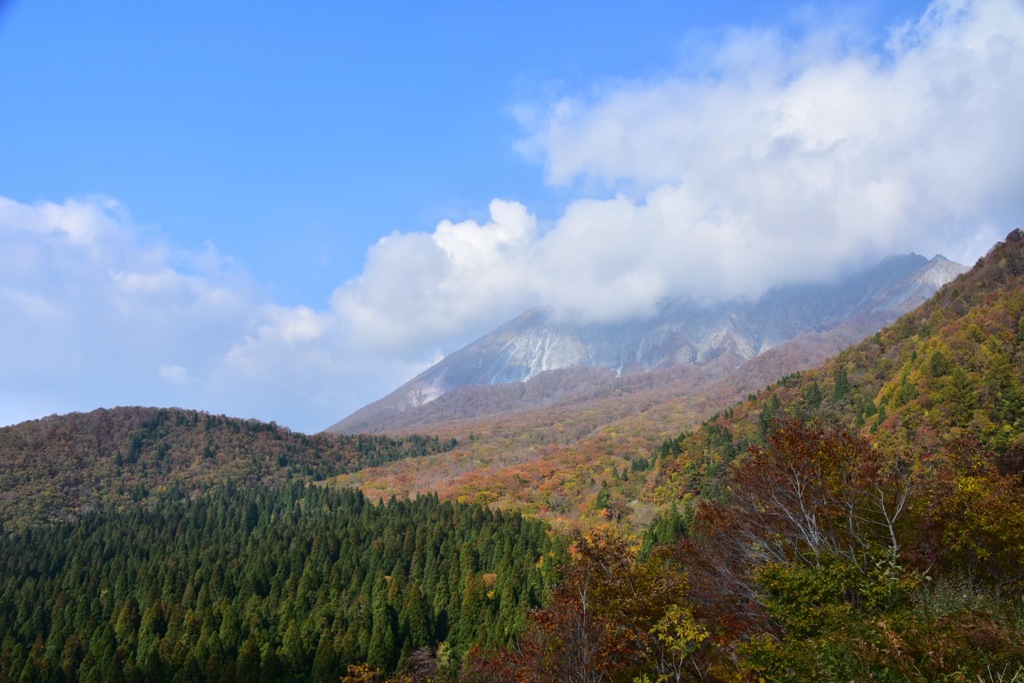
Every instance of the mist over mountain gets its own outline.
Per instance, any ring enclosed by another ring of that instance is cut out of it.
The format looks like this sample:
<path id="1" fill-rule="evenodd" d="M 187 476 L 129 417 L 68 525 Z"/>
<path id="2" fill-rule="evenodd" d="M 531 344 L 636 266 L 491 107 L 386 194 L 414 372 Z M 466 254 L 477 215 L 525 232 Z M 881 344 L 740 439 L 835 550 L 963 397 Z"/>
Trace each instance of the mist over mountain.
<path id="1" fill-rule="evenodd" d="M 916 254 L 892 257 L 830 283 L 808 283 L 775 288 L 758 299 L 706 304 L 680 299 L 664 302 L 653 317 L 617 323 L 579 323 L 559 319 L 540 309 L 530 310 L 449 356 L 382 399 L 343 419 L 326 431 L 347 433 L 376 432 L 435 423 L 449 419 L 513 411 L 567 398 L 574 393 L 574 383 L 583 391 L 593 387 L 593 378 L 657 372 L 685 366 L 705 367 L 715 361 L 716 371 L 739 366 L 808 332 L 826 332 L 847 326 L 869 335 L 925 301 L 940 287 L 967 269 L 939 255 L 930 260 Z M 501 385 L 536 382 L 547 374 L 544 391 L 510 390 Z M 572 378 L 551 378 L 551 373 L 571 374 Z M 511 401 L 506 397 L 511 393 L 520 397 Z M 446 404 L 443 408 L 434 403 L 443 399 Z"/>

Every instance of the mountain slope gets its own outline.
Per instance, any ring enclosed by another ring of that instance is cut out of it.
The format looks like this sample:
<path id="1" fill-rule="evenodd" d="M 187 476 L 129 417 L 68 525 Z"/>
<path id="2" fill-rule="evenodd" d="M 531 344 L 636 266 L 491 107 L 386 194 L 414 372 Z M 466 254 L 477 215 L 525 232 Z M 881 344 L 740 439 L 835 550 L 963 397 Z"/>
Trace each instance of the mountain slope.
<path id="1" fill-rule="evenodd" d="M 714 487 L 721 464 L 755 443 L 762 443 L 774 419 L 784 417 L 810 418 L 824 424 L 869 436 L 874 444 L 934 455 L 969 444 L 969 448 L 994 460 L 1005 472 L 1024 470 L 1024 233 L 1017 229 L 979 261 L 973 269 L 945 287 L 928 302 L 875 335 L 847 349 L 820 368 L 786 377 L 751 399 L 711 418 L 698 430 L 663 443 L 657 489 L 660 500 L 705 492 Z"/>
<path id="2" fill-rule="evenodd" d="M 709 306 L 681 301 L 667 302 L 654 318 L 623 323 L 581 325 L 557 320 L 539 310 L 529 311 L 446 358 L 389 395 L 328 428 L 329 432 L 353 433 L 403 430 L 463 419 L 500 414 L 557 404 L 608 386 L 612 378 L 639 372 L 653 372 L 681 366 L 704 366 L 723 356 L 734 368 L 806 332 L 824 332 L 845 327 L 871 332 L 927 299 L 940 286 L 965 269 L 939 256 L 929 261 L 916 255 L 889 258 L 874 267 L 829 284 L 798 285 L 773 290 L 757 301 L 741 301 Z M 513 389 L 501 385 L 526 383 Z M 554 371 L 563 373 L 556 379 L 549 377 Z"/>
<path id="3" fill-rule="evenodd" d="M 965 275 L 946 286 L 929 302 L 818 368 L 790 376 L 706 421 L 698 430 L 667 441 L 659 451 L 652 493 L 666 505 L 640 546 L 644 552 L 657 552 L 667 545 L 684 554 L 695 612 L 704 615 L 707 631 L 732 644 L 730 665 L 767 680 L 941 680 L 969 671 L 980 680 L 988 670 L 1020 671 L 1024 658 L 1019 607 L 1024 585 L 1024 517 L 1022 507 L 1024 456 L 1024 233 L 1015 230 Z"/>
<path id="4" fill-rule="evenodd" d="M 0 528 L 12 529 L 31 524 L 74 518 L 88 511 L 119 509 L 139 501 L 152 500 L 165 495 L 186 496 L 229 478 L 237 484 L 280 482 L 297 475 L 317 479 L 392 460 L 435 453 L 454 446 L 453 442 L 441 443 L 435 438 L 412 436 L 400 439 L 299 434 L 273 424 L 224 417 L 189 410 L 145 408 L 119 408 L 43 418 L 0 429 Z"/>

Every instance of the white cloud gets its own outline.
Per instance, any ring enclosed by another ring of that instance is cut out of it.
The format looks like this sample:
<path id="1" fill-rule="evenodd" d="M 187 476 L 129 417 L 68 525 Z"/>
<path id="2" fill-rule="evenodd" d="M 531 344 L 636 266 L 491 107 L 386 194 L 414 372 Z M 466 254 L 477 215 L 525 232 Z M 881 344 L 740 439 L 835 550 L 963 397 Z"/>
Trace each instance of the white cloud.
<path id="1" fill-rule="evenodd" d="M 123 405 L 173 405 L 280 422 L 298 429 L 315 432 L 383 394 L 426 367 L 436 350 L 410 351 L 400 358 L 358 343 L 353 324 L 330 309 L 317 311 L 307 306 L 285 307 L 267 301 L 266 294 L 209 244 L 199 252 L 176 251 L 158 240 L 148 242 L 122 206 L 108 199 L 94 198 L 25 204 L 0 197 L 0 337 L 3 341 L 4 363 L 0 364 L 0 425 L 49 414 Z M 467 225 L 446 228 L 445 249 L 475 263 L 488 248 Z M 494 230 L 498 250 L 513 237 L 508 220 Z"/>
<path id="2" fill-rule="evenodd" d="M 124 218 L 123 209 L 117 201 L 107 197 L 92 197 L 86 200 L 71 199 L 62 204 L 50 202 L 41 202 L 31 206 L 20 204 L 12 200 L 0 197 L 0 230 L 6 233 L 27 232 L 43 235 L 55 235 L 77 245 L 91 245 L 125 236 L 118 220 Z"/>
<path id="3" fill-rule="evenodd" d="M 1024 6 L 1012 0 L 936 3 L 918 20 L 894 29 L 882 54 L 842 35 L 847 24 L 810 30 L 797 42 L 770 28 L 732 31 L 698 68 L 688 64 L 669 77 L 599 84 L 587 95 L 518 107 L 531 127 L 520 147 L 543 162 L 547 180 L 581 194 L 542 231 L 530 209 L 513 201 L 493 200 L 488 221 L 441 222 L 430 232 L 394 232 L 369 248 L 362 273 L 338 286 L 325 307 L 276 305 L 230 261 L 209 244 L 203 251 L 178 251 L 138 228 L 117 201 L 97 197 L 29 205 L 0 197 L 0 339 L 4 339 L 4 364 L 0 365 L 0 415 L 11 419 L 130 403 L 189 406 L 316 430 L 390 390 L 432 362 L 531 305 L 545 305 L 567 316 L 606 321 L 651 313 L 659 300 L 672 296 L 753 296 L 782 281 L 824 277 L 886 253 L 911 251 L 970 261 L 1021 222 L 1024 180 Z"/>
<path id="4" fill-rule="evenodd" d="M 362 276 L 343 285 L 334 295 L 335 310 L 373 343 L 397 349 L 451 336 L 498 311 L 537 303 L 578 319 L 607 321 L 650 314 L 659 300 L 675 296 L 710 298 L 758 295 L 771 286 L 797 280 L 826 278 L 887 254 L 912 251 L 970 261 L 1015 226 L 1024 208 L 1019 188 L 1024 186 L 1024 87 L 1024 6 L 1010 0 L 936 2 L 918 20 L 893 28 L 883 53 L 867 49 L 850 15 L 830 18 L 796 42 L 774 28 L 734 30 L 705 59 L 703 70 L 686 63 L 677 76 L 597 85 L 589 96 L 559 99 L 544 107 L 527 103 L 516 108 L 531 130 L 519 149 L 543 162 L 547 181 L 593 195 L 570 203 L 548 232 L 540 234 L 523 207 L 494 201 L 490 224 L 440 224 L 433 233 L 396 233 L 374 245 Z"/>
<path id="5" fill-rule="evenodd" d="M 757 294 L 770 285 L 797 278 L 817 277 L 896 250 L 959 252 L 957 245 L 972 242 L 990 244 L 1015 226 L 1024 206 L 1018 189 L 1024 184 L 1024 129 L 1019 122 L 1024 103 L 1024 6 L 1008 0 L 936 4 L 917 22 L 895 30 L 886 55 L 844 51 L 822 57 L 821 40 L 814 51 L 786 42 L 774 31 L 732 33 L 706 73 L 603 86 L 591 97 L 555 101 L 522 147 L 543 157 L 550 183 L 607 188 L 619 196 L 575 203 L 539 245 L 549 265 L 569 258 L 574 265 L 560 281 L 556 270 L 546 270 L 545 302 L 599 318 L 648 309 L 651 296 L 687 294 Z M 609 293 L 588 299 L 585 290 Z"/>
<path id="6" fill-rule="evenodd" d="M 230 272 L 211 277 L 176 270 L 169 250 L 159 242 L 145 244 L 124 210 L 115 202 L 103 198 L 22 204 L 0 197 L 0 306 L 0 337 L 5 338 L 5 361 L 2 381 L 5 391 L 30 390 L 33 385 L 88 385 L 110 394 L 139 377 L 154 376 L 152 368 L 164 365 L 160 358 L 188 355 L 198 357 L 207 352 L 196 349 L 194 341 L 201 339 L 212 348 L 229 343 L 231 326 L 238 327 L 252 312 L 254 287 L 239 287 Z"/>
<path id="7" fill-rule="evenodd" d="M 495 200 L 490 203 L 490 220 L 482 225 L 472 221 L 457 223 L 443 221 L 430 233 L 395 233 L 380 240 L 370 248 L 363 274 L 337 288 L 332 299 L 333 310 L 362 344 L 398 352 L 420 348 L 423 344 L 464 335 L 467 328 L 479 327 L 482 321 L 492 323 L 517 312 L 531 301 L 531 284 L 524 276 L 537 233 L 536 219 L 519 203 Z"/>

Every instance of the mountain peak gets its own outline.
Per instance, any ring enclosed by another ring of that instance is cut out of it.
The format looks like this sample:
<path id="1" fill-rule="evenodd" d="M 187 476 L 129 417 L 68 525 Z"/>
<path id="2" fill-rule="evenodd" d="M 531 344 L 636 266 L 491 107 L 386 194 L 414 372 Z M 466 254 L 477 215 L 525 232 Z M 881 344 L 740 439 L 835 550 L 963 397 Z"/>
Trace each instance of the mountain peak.
<path id="1" fill-rule="evenodd" d="M 953 262 L 941 255 L 935 255 L 926 265 L 914 280 L 919 283 L 934 286 L 937 290 L 960 275 L 969 270 L 966 266 Z"/>

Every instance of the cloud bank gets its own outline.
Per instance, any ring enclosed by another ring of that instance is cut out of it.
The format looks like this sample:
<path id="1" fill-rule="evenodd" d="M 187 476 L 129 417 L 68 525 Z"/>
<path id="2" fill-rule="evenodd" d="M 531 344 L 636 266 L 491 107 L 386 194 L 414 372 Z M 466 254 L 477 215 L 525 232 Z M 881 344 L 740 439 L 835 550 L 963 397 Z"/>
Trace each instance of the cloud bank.
<path id="1" fill-rule="evenodd" d="M 496 213 L 493 224 L 454 226 L 479 237 L 473 249 L 441 248 L 452 225 L 442 224 L 433 234 L 393 235 L 374 247 L 365 277 L 338 290 L 347 310 L 372 308 L 375 329 L 397 329 L 410 320 L 409 311 L 428 311 L 454 328 L 479 316 L 489 305 L 530 302 L 582 320 L 607 321 L 650 314 L 658 301 L 679 295 L 707 299 L 757 296 L 773 286 L 797 280 L 823 279 L 891 253 L 915 251 L 958 259 L 973 259 L 1020 222 L 1024 203 L 1018 188 L 1024 186 L 1024 87 L 1024 6 L 1012 0 L 936 2 L 920 18 L 892 29 L 881 51 L 846 46 L 833 27 L 812 28 L 798 42 L 773 29 L 733 31 L 699 69 L 683 63 L 678 76 L 597 85 L 584 95 L 521 108 L 531 128 L 519 148 L 543 164 L 547 181 L 588 195 L 570 204 L 548 232 L 522 231 L 506 241 Z M 401 261 L 416 251 L 416 270 L 376 265 Z"/>
<path id="2" fill-rule="evenodd" d="M 1022 221 L 1024 176 L 1024 6 L 1012 0 L 936 2 L 920 18 L 891 30 L 881 50 L 845 45 L 832 28 L 811 29 L 798 41 L 773 28 L 730 32 L 698 67 L 681 63 L 678 73 L 642 81 L 612 81 L 558 101 L 524 103 L 522 152 L 542 164 L 545 180 L 578 196 L 555 218 L 540 220 L 521 202 L 492 200 L 487 221 L 440 222 L 432 231 L 392 233 L 369 248 L 362 273 L 340 284 L 326 302 L 293 307 L 279 306 L 235 264 L 211 246 L 199 252 L 174 249 L 153 228 L 137 225 L 117 201 L 97 197 L 27 204 L 0 197 L 0 338 L 5 339 L 0 378 L 0 415 L 6 423 L 56 412 L 125 404 L 180 405 L 275 421 L 314 432 L 388 391 L 456 348 L 530 306 L 545 306 L 569 318 L 602 322 L 647 315 L 666 297 L 752 297 L 787 281 L 825 278 L 887 254 L 912 251 L 970 262 Z"/>

